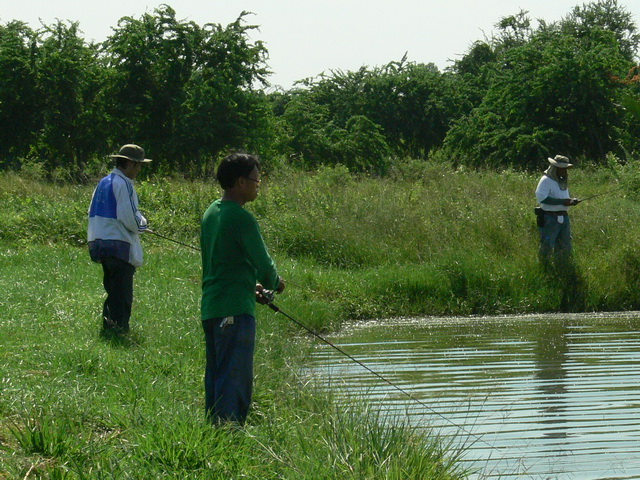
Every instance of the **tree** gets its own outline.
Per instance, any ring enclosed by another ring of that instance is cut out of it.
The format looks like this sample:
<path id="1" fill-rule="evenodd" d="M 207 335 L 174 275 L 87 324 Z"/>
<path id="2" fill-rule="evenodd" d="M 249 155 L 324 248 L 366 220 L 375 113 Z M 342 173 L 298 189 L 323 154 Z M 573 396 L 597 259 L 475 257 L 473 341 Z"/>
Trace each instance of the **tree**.
<path id="1" fill-rule="evenodd" d="M 529 39 L 512 47 L 496 46 L 495 51 L 499 52 L 489 88 L 480 105 L 464 117 L 458 120 L 447 134 L 444 145 L 445 151 L 460 161 L 476 166 L 490 166 L 497 167 L 509 165 L 534 168 L 546 156 L 561 153 L 569 156 L 603 160 L 608 152 L 618 148 L 617 130 L 622 123 L 623 113 L 617 105 L 621 86 L 614 78 L 629 69 L 630 64 L 621 52 L 617 33 L 596 26 L 589 36 L 583 30 L 578 36 L 561 24 L 549 26 L 543 24 Z"/>
<path id="2" fill-rule="evenodd" d="M 303 91 L 292 95 L 286 106 L 282 115 L 284 136 L 281 148 L 289 157 L 294 158 L 305 167 L 315 167 L 325 164 L 334 164 L 338 162 L 334 149 L 332 137 L 339 128 L 330 120 L 331 112 L 327 106 L 319 105 L 311 99 L 308 93 Z"/>
<path id="3" fill-rule="evenodd" d="M 115 125 L 115 144 L 135 140 L 147 146 L 150 156 L 155 150 L 160 156 L 173 158 L 172 168 L 193 167 L 198 163 L 214 157 L 225 148 L 242 148 L 252 144 L 251 135 L 260 136 L 268 106 L 264 96 L 253 91 L 253 83 L 264 83 L 268 72 L 264 65 L 267 52 L 261 42 L 250 43 L 247 32 L 257 27 L 244 25 L 245 12 L 234 22 L 225 27 L 218 24 L 210 24 L 200 27 L 194 23 L 177 20 L 174 9 L 164 5 L 151 14 L 146 14 L 139 20 L 128 16 L 121 19 L 115 32 L 105 43 L 105 50 L 112 72 L 110 86 L 112 104 L 109 110 L 113 119 L 121 122 Z"/>
<path id="4" fill-rule="evenodd" d="M 36 90 L 37 77 L 36 72 L 36 64 L 38 35 L 31 29 L 21 22 L 14 21 L 0 27 L 0 123 L 2 127 L 0 131 L 0 161 L 5 165 L 27 155 L 33 138 L 33 134 L 37 129 L 40 106 L 39 96 Z"/>
<path id="5" fill-rule="evenodd" d="M 441 145 L 450 123 L 460 110 L 459 98 L 455 93 L 455 86 L 451 76 L 442 75 L 434 65 L 409 62 L 404 58 L 399 62 L 392 62 L 380 68 L 363 68 L 350 72 L 334 71 L 329 75 L 307 80 L 288 98 L 289 104 L 283 107 L 283 97 L 278 95 L 278 109 L 284 112 L 282 117 L 289 125 L 288 131 L 292 132 L 289 148 L 300 155 L 311 165 L 339 163 L 348 164 L 355 169 L 382 172 L 390 155 L 408 155 L 425 158 L 433 149 Z M 346 161 L 344 145 L 363 145 L 362 141 L 365 130 L 370 142 L 378 147 L 367 149 L 345 149 L 353 152 Z"/>
<path id="6" fill-rule="evenodd" d="M 182 133 L 190 141 L 183 147 L 194 158 L 213 156 L 227 148 L 252 148 L 253 152 L 263 148 L 256 139 L 263 138 L 265 130 L 270 127 L 264 121 L 271 114 L 266 96 L 254 89 L 254 84 L 266 85 L 267 70 L 265 66 L 267 51 L 262 42 L 250 43 L 247 32 L 257 27 L 244 24 L 244 17 L 249 14 L 243 11 L 236 21 L 224 27 L 217 24 L 209 24 L 204 27 L 193 73 L 186 87 L 188 93 L 183 106 L 183 123 Z"/>
<path id="7" fill-rule="evenodd" d="M 196 24 L 178 21 L 174 10 L 164 4 L 152 14 L 145 14 L 139 19 L 123 16 L 114 32 L 102 46 L 110 70 L 108 91 L 111 101 L 107 111 L 112 119 L 113 143 L 118 144 L 135 141 L 145 145 L 151 156 L 154 152 L 180 159 L 180 141 L 176 127 L 186 96 L 185 85 L 190 80 L 200 45 L 205 35 Z"/>
<path id="8" fill-rule="evenodd" d="M 70 23 L 59 21 L 52 25 L 44 27 L 35 62 L 36 78 L 35 92 L 38 96 L 37 135 L 31 147 L 30 155 L 36 159 L 43 159 L 49 168 L 63 167 L 69 170 L 82 168 L 83 164 L 97 147 L 104 144 L 101 140 L 101 135 L 95 136 L 101 123 L 93 114 L 100 115 L 100 107 L 94 104 L 98 94 L 102 89 L 100 68 L 97 62 L 98 52 L 96 45 L 87 45 L 80 36 L 77 22 Z"/>
<path id="9" fill-rule="evenodd" d="M 640 41 L 640 35 L 634 22 L 632 14 L 619 4 L 617 0 L 599 0 L 599 1 L 577 6 L 573 10 L 560 24 L 562 32 L 585 41 L 594 45 L 599 43 L 600 32 L 605 34 L 613 32 L 623 57 L 628 61 L 633 62 L 636 58 Z"/>

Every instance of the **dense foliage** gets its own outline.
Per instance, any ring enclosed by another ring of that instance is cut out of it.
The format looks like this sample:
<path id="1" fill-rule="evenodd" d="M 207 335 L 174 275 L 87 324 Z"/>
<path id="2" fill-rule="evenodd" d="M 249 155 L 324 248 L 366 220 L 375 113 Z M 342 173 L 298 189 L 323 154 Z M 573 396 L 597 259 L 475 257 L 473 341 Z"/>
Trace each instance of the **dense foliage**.
<path id="1" fill-rule="evenodd" d="M 602 0 L 576 7 L 557 23 L 539 22 L 535 29 L 526 12 L 501 18 L 494 37 L 473 43 L 468 52 L 443 73 L 432 64 L 409 61 L 406 57 L 379 67 L 363 67 L 357 71 L 338 71 L 301 81 L 288 91 L 268 89 L 268 52 L 264 44 L 248 37 L 256 27 L 245 23 L 246 11 L 228 26 L 181 21 L 167 4 L 138 18 L 123 17 L 105 43 L 89 44 L 80 36 L 79 24 L 63 20 L 35 31 L 18 20 L 0 26 L 0 167 L 29 168 L 50 175 L 89 173 L 100 160 L 126 141 L 142 144 L 150 157 L 164 160 L 153 164 L 151 172 L 206 174 L 221 154 L 237 148 L 262 154 L 267 164 L 289 162 L 305 168 L 341 164 L 351 170 L 385 175 L 398 157 L 426 158 L 434 155 L 451 159 L 457 166 L 533 168 L 547 156 L 562 153 L 576 159 L 602 163 L 609 152 L 626 162 L 640 149 L 640 77 L 636 66 L 640 36 L 630 13 L 615 0 Z"/>
<path id="2" fill-rule="evenodd" d="M 628 16 L 614 6 L 616 2 L 609 1 L 577 8 L 559 24 L 543 25 L 536 31 L 530 31 L 528 21 L 523 15 L 505 19 L 501 22 L 502 36 L 494 47 L 497 59 L 480 68 L 492 70 L 490 83 L 479 105 L 469 114 L 458 119 L 445 138 L 445 149 L 462 162 L 466 161 L 474 165 L 514 165 L 535 166 L 540 159 L 554 152 L 561 152 L 572 157 L 603 161 L 609 152 L 620 153 L 638 148 L 637 140 L 625 136 L 623 126 L 626 114 L 619 101 L 628 86 L 619 80 L 633 67 L 632 52 L 637 50 L 638 36 Z"/>
<path id="3" fill-rule="evenodd" d="M 613 0 L 604 0 L 576 8 L 561 21 L 551 24 L 542 23 L 534 30 L 525 12 L 501 19 L 496 37 L 473 45 L 467 54 L 442 74 L 434 66 L 403 61 L 372 70 L 364 68 L 357 72 L 334 72 L 331 76 L 305 82 L 305 89 L 294 90 L 283 114 L 294 125 L 304 122 L 304 131 L 297 130 L 292 144 L 311 164 L 318 163 L 318 158 L 339 160 L 329 147 L 335 144 L 329 134 L 319 135 L 323 128 L 332 132 L 345 127 L 354 116 L 367 117 L 389 149 L 378 149 L 378 158 L 367 157 L 380 172 L 388 152 L 420 158 L 436 152 L 456 163 L 480 167 L 535 167 L 548 156 L 559 153 L 601 163 L 610 151 L 626 160 L 640 145 L 637 134 L 638 113 L 624 108 L 624 99 L 638 99 L 639 86 L 634 64 L 640 38 L 630 15 Z M 350 167 L 366 167 L 348 154 L 341 162 Z M 303 106 L 306 116 L 298 115 Z"/>
<path id="4" fill-rule="evenodd" d="M 103 44 L 88 44 L 80 37 L 78 24 L 59 21 L 36 32 L 20 22 L 14 21 L 0 28 L 0 118 L 4 127 L 0 143 L 1 162 L 5 167 L 27 160 L 43 164 L 48 171 L 61 167 L 69 171 L 83 171 L 94 158 L 111 153 L 120 143 L 135 142 L 145 146 L 148 156 L 170 160 L 152 166 L 174 172 L 193 165 L 200 167 L 224 148 L 254 148 L 259 142 L 268 107 L 263 93 L 252 88 L 255 83 L 264 82 L 267 72 L 265 66 L 266 50 L 260 42 L 250 43 L 247 32 L 255 27 L 243 24 L 244 13 L 233 23 L 225 27 L 215 24 L 199 25 L 177 20 L 174 10 L 165 5 L 139 19 L 123 17 L 112 34 Z"/>

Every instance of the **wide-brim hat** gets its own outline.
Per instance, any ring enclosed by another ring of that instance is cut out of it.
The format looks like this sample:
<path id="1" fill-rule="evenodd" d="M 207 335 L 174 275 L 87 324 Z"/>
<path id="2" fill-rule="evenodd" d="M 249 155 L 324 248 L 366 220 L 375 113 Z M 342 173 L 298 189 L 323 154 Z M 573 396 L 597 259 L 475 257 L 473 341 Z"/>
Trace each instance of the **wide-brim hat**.
<path id="1" fill-rule="evenodd" d="M 573 164 L 569 163 L 569 161 L 568 157 L 561 155 L 557 155 L 553 158 L 548 157 L 548 160 L 550 164 L 559 168 L 569 168 L 573 167 Z"/>
<path id="2" fill-rule="evenodd" d="M 114 155 L 110 155 L 111 158 L 121 158 L 130 160 L 134 162 L 143 163 L 148 163 L 153 160 L 145 158 L 145 152 L 143 148 L 137 145 L 133 144 L 126 144 L 120 148 L 119 153 Z"/>

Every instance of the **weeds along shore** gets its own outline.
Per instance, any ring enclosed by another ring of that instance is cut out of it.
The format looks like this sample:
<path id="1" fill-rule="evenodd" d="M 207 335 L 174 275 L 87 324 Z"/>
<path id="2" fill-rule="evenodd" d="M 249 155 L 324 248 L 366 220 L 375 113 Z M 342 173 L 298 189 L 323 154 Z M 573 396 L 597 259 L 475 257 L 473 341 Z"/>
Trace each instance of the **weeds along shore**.
<path id="1" fill-rule="evenodd" d="M 143 238 L 147 264 L 137 272 L 132 334 L 120 340 L 100 337 L 101 271 L 89 260 L 85 244 L 86 213 L 93 185 L 54 184 L 10 173 L 0 180 L 0 289 L 0 359 L 0 478 L 419 478 L 448 479 L 465 477 L 457 462 L 460 447 L 412 430 L 401 421 L 360 406 L 338 408 L 327 393 L 320 394 L 303 372 L 310 344 L 294 325 L 264 307 L 258 310 L 259 332 L 256 360 L 255 403 L 246 429 L 212 428 L 204 423 L 202 382 L 204 349 L 199 319 L 200 259 L 196 251 L 150 236 Z M 334 330 L 347 320 L 402 315 L 525 313 L 560 310 L 564 287 L 539 270 L 533 194 L 539 175 L 514 172 L 454 172 L 443 165 L 406 163 L 388 178 L 353 177 L 341 168 L 326 168 L 314 173 L 285 170 L 270 172 L 261 186 L 261 196 L 250 207 L 260 222 L 267 243 L 289 285 L 276 303 L 317 331 Z M 572 215 L 577 282 L 570 287 L 580 293 L 567 307 L 577 311 L 637 309 L 640 304 L 640 260 L 636 172 L 630 167 L 605 169 L 573 169 L 570 181 L 571 195 L 586 197 L 623 184 L 626 189 L 574 207 Z M 138 183 L 141 208 L 157 232 L 197 246 L 200 215 L 219 194 L 212 182 L 150 179 Z"/>
<path id="2" fill-rule="evenodd" d="M 296 315 L 301 307 L 314 313 L 307 320 L 320 329 L 337 327 L 342 320 L 402 315 L 457 315 L 546 312 L 565 309 L 573 311 L 604 311 L 640 309 L 640 238 L 637 234 L 640 211 L 640 168 L 634 164 L 595 169 L 580 166 L 571 170 L 570 189 L 572 196 L 585 197 L 617 189 L 571 208 L 571 215 L 576 275 L 570 280 L 580 299 L 562 305 L 562 294 L 570 285 L 559 285 L 542 272 L 537 261 L 538 233 L 533 212 L 534 190 L 541 173 L 456 171 L 439 163 L 407 162 L 398 165 L 386 179 L 351 175 L 343 167 L 327 167 L 313 173 L 284 168 L 266 174 L 258 199 L 248 205 L 258 219 L 268 246 L 291 287 L 279 302 Z M 9 248 L 61 244 L 84 247 L 87 205 L 94 185 L 57 185 L 9 174 L 0 181 L 0 236 Z M 158 179 L 138 181 L 141 208 L 156 232 L 197 247 L 201 214 L 220 192 L 213 182 Z M 194 278 L 200 274 L 198 253 L 151 235 L 142 238 L 149 260 L 163 252 L 178 251 L 192 263 Z"/>

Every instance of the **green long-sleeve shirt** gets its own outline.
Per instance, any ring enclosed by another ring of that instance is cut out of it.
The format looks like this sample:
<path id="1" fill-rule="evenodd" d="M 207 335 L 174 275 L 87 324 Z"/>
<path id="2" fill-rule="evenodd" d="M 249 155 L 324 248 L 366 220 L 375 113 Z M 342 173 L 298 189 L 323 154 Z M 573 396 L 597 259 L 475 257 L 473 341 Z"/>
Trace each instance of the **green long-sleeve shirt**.
<path id="1" fill-rule="evenodd" d="M 236 202 L 217 200 L 210 205 L 203 217 L 201 227 L 201 240 L 203 275 L 202 282 L 201 320 L 243 314 L 255 315 L 255 287 L 258 282 L 268 289 L 276 289 L 280 283 L 275 265 L 268 252 L 260 231 L 258 224 L 253 215 Z"/>

